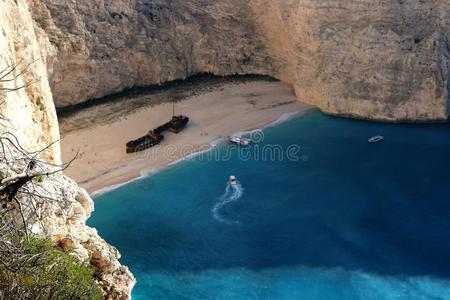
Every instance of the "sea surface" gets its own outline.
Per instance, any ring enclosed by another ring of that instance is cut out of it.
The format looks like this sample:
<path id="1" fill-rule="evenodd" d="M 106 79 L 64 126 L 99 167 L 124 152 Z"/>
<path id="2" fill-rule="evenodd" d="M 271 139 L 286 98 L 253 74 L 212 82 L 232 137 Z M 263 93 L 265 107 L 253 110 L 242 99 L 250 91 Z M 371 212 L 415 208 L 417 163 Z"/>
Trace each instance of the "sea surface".
<path id="1" fill-rule="evenodd" d="M 302 299 L 306 300 L 401 299 L 450 299 L 450 124 L 408 125 L 381 124 L 330 117 L 314 111 L 268 129 L 254 136 L 261 141 L 243 152 L 234 146 L 220 145 L 215 149 L 178 163 L 154 175 L 134 182 L 95 198 L 96 210 L 89 222 L 109 242 L 118 248 L 122 255 L 121 262 L 129 266 L 138 281 L 133 293 L 133 299 Z M 377 144 L 368 144 L 367 139 L 376 134 L 382 134 L 386 140 Z M 231 187 L 226 181 L 231 174 L 237 176 L 239 184 Z M 261 155 L 270 148 L 276 155 Z"/>

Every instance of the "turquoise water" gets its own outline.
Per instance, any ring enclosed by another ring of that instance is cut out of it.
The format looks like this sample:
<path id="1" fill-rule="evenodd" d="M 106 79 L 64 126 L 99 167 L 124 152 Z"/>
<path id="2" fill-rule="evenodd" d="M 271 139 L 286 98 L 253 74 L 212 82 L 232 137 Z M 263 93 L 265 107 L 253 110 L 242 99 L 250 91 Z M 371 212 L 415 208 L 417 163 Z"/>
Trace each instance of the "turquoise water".
<path id="1" fill-rule="evenodd" d="M 133 299 L 303 299 L 307 300 L 398 299 L 450 299 L 450 128 L 449 124 L 431 125 L 388 125 L 329 117 L 317 112 L 311 112 L 275 127 L 265 129 L 265 140 L 250 149 L 257 153 L 265 144 L 281 145 L 284 150 L 295 143 L 300 146 L 299 160 L 279 159 L 275 161 L 256 159 L 238 160 L 238 150 L 232 149 L 230 158 L 217 161 L 207 161 L 205 153 L 189 161 L 182 162 L 152 176 L 132 183 L 96 198 L 96 210 L 89 222 L 107 240 L 118 248 L 123 255 L 122 262 L 130 267 L 138 281 L 133 293 Z M 377 134 L 385 135 L 385 142 L 373 145 L 367 144 L 367 138 Z M 225 181 L 231 173 L 238 177 L 241 186 L 227 187 Z M 223 145 L 218 151 L 223 159 L 231 149 Z"/>

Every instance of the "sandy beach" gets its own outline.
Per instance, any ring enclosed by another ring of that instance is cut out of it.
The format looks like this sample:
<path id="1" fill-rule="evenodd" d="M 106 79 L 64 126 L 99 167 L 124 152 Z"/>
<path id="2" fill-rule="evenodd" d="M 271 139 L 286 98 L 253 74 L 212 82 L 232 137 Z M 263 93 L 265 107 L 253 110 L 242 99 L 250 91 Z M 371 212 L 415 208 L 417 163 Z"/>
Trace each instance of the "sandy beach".
<path id="1" fill-rule="evenodd" d="M 82 127 L 70 128 L 71 119 L 80 119 L 80 114 L 66 118 L 62 123 L 62 151 L 64 161 L 68 161 L 78 153 L 78 157 L 65 173 L 75 180 L 90 193 L 131 180 L 147 173 L 158 170 L 187 155 L 210 147 L 210 143 L 220 138 L 228 136 L 235 132 L 259 128 L 276 120 L 286 113 L 307 111 L 313 107 L 297 101 L 291 87 L 280 82 L 259 80 L 240 83 L 231 83 L 190 96 L 176 103 L 176 114 L 186 115 L 191 119 L 188 125 L 180 134 L 164 133 L 165 140 L 159 145 L 146 151 L 134 154 L 126 154 L 125 145 L 129 140 L 138 138 L 150 130 L 168 121 L 172 114 L 172 103 L 166 103 L 146 106 L 130 112 L 125 101 L 120 104 L 106 104 L 109 108 L 114 107 L 114 113 L 107 119 L 100 108 L 95 108 L 80 113 L 91 116 L 85 119 Z"/>

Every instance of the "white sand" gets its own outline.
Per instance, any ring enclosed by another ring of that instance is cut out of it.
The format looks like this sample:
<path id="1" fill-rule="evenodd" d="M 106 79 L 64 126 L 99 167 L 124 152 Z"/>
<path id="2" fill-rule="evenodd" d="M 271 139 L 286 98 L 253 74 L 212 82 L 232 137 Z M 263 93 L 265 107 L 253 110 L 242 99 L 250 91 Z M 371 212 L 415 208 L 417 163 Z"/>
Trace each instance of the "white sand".
<path id="1" fill-rule="evenodd" d="M 187 115 L 191 121 L 185 129 L 178 134 L 164 132 L 165 139 L 160 145 L 137 154 L 126 154 L 125 145 L 129 140 L 137 138 L 145 134 L 149 130 L 166 122 L 171 118 L 172 110 L 172 104 L 162 104 L 157 106 L 145 108 L 109 124 L 98 125 L 71 132 L 62 137 L 62 145 L 63 159 L 68 162 L 79 150 L 79 156 L 65 173 L 75 180 L 90 193 L 106 187 L 128 181 L 152 170 L 157 170 L 182 157 L 189 153 L 209 147 L 210 143 L 219 138 L 228 136 L 238 131 L 260 128 L 276 120 L 285 113 L 306 111 L 312 107 L 297 101 L 291 88 L 280 82 L 257 81 L 239 84 L 229 84 L 218 90 L 189 98 L 176 104 L 176 113 Z"/>

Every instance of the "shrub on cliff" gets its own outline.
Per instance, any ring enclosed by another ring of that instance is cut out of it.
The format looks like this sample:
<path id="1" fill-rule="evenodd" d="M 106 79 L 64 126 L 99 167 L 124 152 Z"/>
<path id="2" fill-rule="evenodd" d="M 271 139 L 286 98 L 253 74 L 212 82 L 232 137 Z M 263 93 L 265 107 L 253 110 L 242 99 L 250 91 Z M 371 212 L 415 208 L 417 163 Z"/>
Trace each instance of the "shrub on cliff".
<path id="1" fill-rule="evenodd" d="M 93 279 L 93 271 L 89 266 L 81 263 L 75 258 L 70 255 L 55 248 L 52 244 L 50 240 L 27 236 L 19 237 L 15 236 L 11 236 L 0 247 L 0 299 L 90 299 L 98 300 L 103 299 L 102 293 L 98 285 Z"/>
<path id="2" fill-rule="evenodd" d="M 44 235 L 53 211 L 57 211 L 61 214 L 68 213 L 71 207 L 70 202 L 74 200 L 65 196 L 69 191 L 64 190 L 64 186 L 50 186 L 43 184 L 44 179 L 61 172 L 70 166 L 75 157 L 69 162 L 58 165 L 52 164 L 54 154 L 51 150 L 58 141 L 51 142 L 39 150 L 29 150 L 21 144 L 12 121 L 2 112 L 3 104 L 10 100 L 5 96 L 9 93 L 15 93 L 26 88 L 36 112 L 45 110 L 42 96 L 31 97 L 34 81 L 29 79 L 28 69 L 36 60 L 29 63 L 20 60 L 12 63 L 5 61 L 1 62 L 0 75 L 0 261 L 0 300 L 7 299 L 17 300 L 72 299 L 104 299 L 99 285 L 95 282 L 92 269 L 69 254 L 53 246 L 51 240 L 38 237 L 31 233 Z"/>

